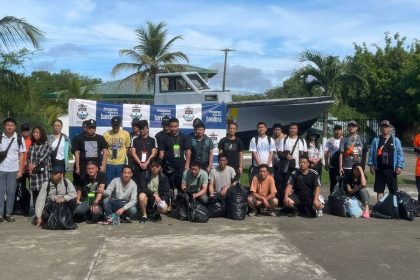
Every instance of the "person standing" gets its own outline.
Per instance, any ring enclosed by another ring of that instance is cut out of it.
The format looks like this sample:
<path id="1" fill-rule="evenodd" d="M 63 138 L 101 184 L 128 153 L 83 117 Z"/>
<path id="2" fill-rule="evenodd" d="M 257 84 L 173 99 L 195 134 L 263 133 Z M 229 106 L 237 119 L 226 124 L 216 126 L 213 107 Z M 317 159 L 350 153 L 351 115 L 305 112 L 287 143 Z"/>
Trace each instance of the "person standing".
<path id="1" fill-rule="evenodd" d="M 23 138 L 16 133 L 16 120 L 13 118 L 7 118 L 3 121 L 4 131 L 0 138 L 0 216 L 0 222 L 6 221 L 11 222 L 16 221 L 12 215 L 12 213 L 14 206 L 15 195 L 17 183 L 17 179 L 22 178 L 24 163 L 24 154 L 26 151 L 25 145 L 23 143 Z M 6 210 L 4 205 L 6 202 Z M 7 197 L 5 200 L 5 194 Z M 5 215 L 3 220 L 4 213 Z"/>
<path id="2" fill-rule="evenodd" d="M 334 188 L 337 183 L 337 177 L 340 176 L 339 168 L 340 146 L 341 141 L 343 134 L 341 125 L 335 125 L 333 129 L 334 133 L 333 137 L 329 138 L 326 143 L 325 148 L 325 169 L 329 171 L 330 190 L 330 194 L 333 192 Z"/>
<path id="3" fill-rule="evenodd" d="M 166 115 L 162 118 L 161 124 L 162 128 L 162 130 L 155 135 L 155 138 L 157 142 L 158 148 L 160 145 L 160 143 L 164 137 L 163 136 L 169 133 L 169 123 L 170 117 Z"/>
<path id="4" fill-rule="evenodd" d="M 32 192 L 33 204 L 36 207 L 35 203 L 37 199 L 40 190 L 43 184 L 48 181 L 51 169 L 50 152 L 50 147 L 45 130 L 40 126 L 35 126 L 32 131 L 31 136 L 32 144 L 29 150 L 27 159 L 28 173 L 29 171 L 30 188 Z"/>
<path id="5" fill-rule="evenodd" d="M 227 136 L 221 139 L 218 144 L 219 154 L 225 154 L 227 158 L 227 164 L 235 170 L 236 174 L 242 175 L 243 171 L 243 156 L 244 146 L 243 142 L 240 138 L 236 137 L 236 134 L 238 126 L 235 122 L 230 122 L 228 125 L 228 132 Z"/>
<path id="6" fill-rule="evenodd" d="M 120 177 L 121 170 L 124 165 L 126 161 L 127 153 L 130 148 L 131 142 L 130 136 L 128 132 L 121 128 L 121 118 L 115 115 L 111 120 L 112 129 L 104 133 L 104 138 L 108 145 L 107 154 L 106 172 L 108 184 L 115 178 Z"/>
<path id="7" fill-rule="evenodd" d="M 201 163 L 201 169 L 205 171 L 209 174 L 209 173 L 212 168 L 213 162 L 213 152 L 214 146 L 213 142 L 205 133 L 205 125 L 201 121 L 194 126 L 195 135 L 190 138 L 189 149 L 187 149 L 187 154 L 190 154 L 191 161 L 196 161 Z"/>
<path id="8" fill-rule="evenodd" d="M 365 165 L 366 161 L 366 146 L 362 138 L 358 133 L 358 125 L 356 121 L 352 120 L 347 124 L 348 132 L 349 132 L 348 136 L 342 138 L 340 145 L 340 151 L 339 164 L 340 168 L 339 170 L 341 176 L 350 177 L 352 172 L 352 167 L 354 163 L 359 163 L 363 169 Z"/>
<path id="9" fill-rule="evenodd" d="M 418 192 L 418 199 L 420 202 L 420 133 L 418 133 L 415 137 L 413 141 L 413 144 L 414 152 L 417 158 L 416 163 L 416 172 L 415 170 L 416 185 Z"/>
<path id="10" fill-rule="evenodd" d="M 368 164 L 370 167 L 370 172 L 375 175 L 374 191 L 377 193 L 377 200 L 379 201 L 383 196 L 386 184 L 388 187 L 388 191 L 395 196 L 398 190 L 397 179 L 397 175 L 400 175 L 405 165 L 404 156 L 400 140 L 398 138 L 391 135 L 392 128 L 390 123 L 387 119 L 380 122 L 380 129 L 381 135 L 373 139 L 370 150 L 370 155 Z"/>
<path id="11" fill-rule="evenodd" d="M 133 168 L 133 179 L 136 183 L 138 187 L 139 186 L 143 173 L 147 172 L 150 161 L 152 158 L 156 157 L 157 153 L 156 143 L 155 139 L 149 136 L 149 129 L 147 120 L 142 120 L 139 125 L 140 131 L 140 136 L 133 141 L 133 145 L 131 151 L 131 155 L 133 159 L 134 163 Z"/>
<path id="12" fill-rule="evenodd" d="M 309 167 L 317 172 L 321 180 L 322 174 L 322 161 L 324 154 L 322 146 L 319 142 L 320 135 L 313 129 L 312 128 L 307 131 L 306 142 L 307 146 L 308 156 L 310 162 L 310 166 Z"/>
<path id="13" fill-rule="evenodd" d="M 67 170 L 68 166 L 68 155 L 71 148 L 70 140 L 68 136 L 62 132 L 63 124 L 60 119 L 55 119 L 52 124 L 53 128 L 53 134 L 48 136 L 48 141 L 50 145 L 51 149 L 51 163 L 52 167 L 57 166 L 57 165 L 61 166 L 63 170 Z"/>

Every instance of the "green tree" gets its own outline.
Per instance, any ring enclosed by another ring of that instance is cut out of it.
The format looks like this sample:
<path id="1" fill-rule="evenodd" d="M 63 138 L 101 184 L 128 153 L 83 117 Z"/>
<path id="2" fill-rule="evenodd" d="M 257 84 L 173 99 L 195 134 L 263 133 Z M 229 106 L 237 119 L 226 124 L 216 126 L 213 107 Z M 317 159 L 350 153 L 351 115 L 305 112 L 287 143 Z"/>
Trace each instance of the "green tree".
<path id="1" fill-rule="evenodd" d="M 135 30 L 139 44 L 132 49 L 126 49 L 120 50 L 120 55 L 129 57 L 134 62 L 127 62 L 119 63 L 113 67 L 112 74 L 115 75 L 123 70 L 134 71 L 134 73 L 123 79 L 122 82 L 133 82 L 138 90 L 144 82 L 147 82 L 149 89 L 153 87 L 156 74 L 163 72 L 171 72 L 182 71 L 183 67 L 179 63 L 183 61 L 189 62 L 187 55 L 182 52 L 169 52 L 170 48 L 176 40 L 182 39 L 182 36 L 176 36 L 167 41 L 167 31 L 166 26 L 162 21 L 157 25 L 151 22 L 147 22 L 147 26 Z"/>

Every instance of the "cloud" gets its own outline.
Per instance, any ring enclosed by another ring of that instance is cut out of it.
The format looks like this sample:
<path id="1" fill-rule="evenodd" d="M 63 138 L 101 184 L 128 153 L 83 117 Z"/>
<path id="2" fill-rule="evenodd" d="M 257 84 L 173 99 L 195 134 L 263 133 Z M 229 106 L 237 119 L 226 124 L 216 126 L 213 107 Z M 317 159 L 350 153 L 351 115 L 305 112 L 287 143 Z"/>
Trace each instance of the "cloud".
<path id="1" fill-rule="evenodd" d="M 78 20 L 86 18 L 96 7 L 96 3 L 90 0 L 74 0 L 72 1 L 71 2 L 71 6 L 66 15 L 68 19 L 74 20 Z"/>

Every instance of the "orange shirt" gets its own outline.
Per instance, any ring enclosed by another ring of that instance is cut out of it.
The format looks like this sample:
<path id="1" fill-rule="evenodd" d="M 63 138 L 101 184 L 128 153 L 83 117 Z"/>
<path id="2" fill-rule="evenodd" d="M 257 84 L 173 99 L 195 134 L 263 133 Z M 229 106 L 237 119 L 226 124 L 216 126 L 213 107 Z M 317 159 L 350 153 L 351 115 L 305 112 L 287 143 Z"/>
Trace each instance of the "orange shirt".
<path id="1" fill-rule="evenodd" d="M 277 193 L 276 187 L 275 186 L 275 182 L 272 176 L 268 175 L 266 179 L 262 181 L 257 177 L 259 176 L 254 176 L 254 177 L 251 184 L 250 191 L 253 192 L 257 193 L 259 195 L 266 197 L 271 194 Z"/>
<path id="2" fill-rule="evenodd" d="M 420 149 L 420 133 L 416 135 L 413 141 L 413 147 L 417 149 Z M 416 176 L 420 176 L 420 155 L 417 155 L 416 170 Z"/>
<path id="3" fill-rule="evenodd" d="M 27 139 L 24 138 L 25 143 L 26 151 L 24 154 L 24 162 L 26 166 L 27 155 L 29 151 L 29 149 L 32 143 L 32 141 L 30 137 L 25 138 Z"/>

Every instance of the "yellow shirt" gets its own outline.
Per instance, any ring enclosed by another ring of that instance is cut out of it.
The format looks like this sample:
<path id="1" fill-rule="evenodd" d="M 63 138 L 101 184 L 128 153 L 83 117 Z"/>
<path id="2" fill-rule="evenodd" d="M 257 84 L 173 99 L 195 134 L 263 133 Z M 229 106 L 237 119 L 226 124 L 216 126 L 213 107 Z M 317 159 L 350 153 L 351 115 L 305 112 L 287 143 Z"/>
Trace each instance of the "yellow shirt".
<path id="1" fill-rule="evenodd" d="M 121 128 L 117 134 L 110 130 L 104 133 L 104 137 L 109 146 L 108 151 L 107 164 L 116 165 L 124 164 L 126 159 L 127 153 L 127 148 L 130 147 L 130 137 L 129 133 Z"/>

